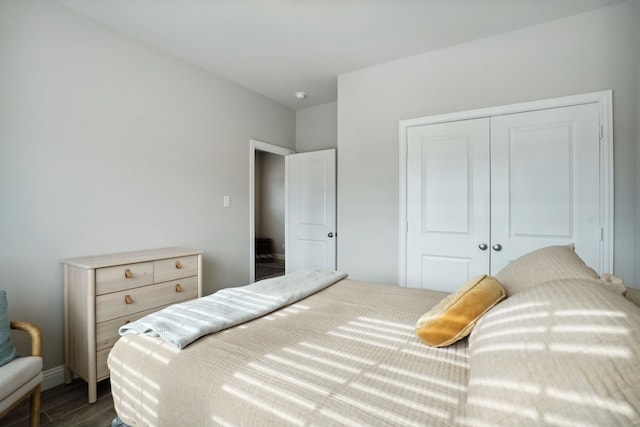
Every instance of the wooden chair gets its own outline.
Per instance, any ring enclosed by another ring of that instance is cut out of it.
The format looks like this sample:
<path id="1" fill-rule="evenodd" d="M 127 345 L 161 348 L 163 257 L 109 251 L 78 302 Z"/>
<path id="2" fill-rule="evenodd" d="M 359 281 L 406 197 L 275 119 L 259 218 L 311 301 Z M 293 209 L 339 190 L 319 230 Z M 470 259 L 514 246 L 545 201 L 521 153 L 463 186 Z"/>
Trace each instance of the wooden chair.
<path id="1" fill-rule="evenodd" d="M 40 329 L 34 324 L 27 322 L 10 322 L 11 329 L 25 331 L 31 336 L 31 356 L 17 358 L 5 365 L 0 367 L 0 418 L 2 418 L 29 396 L 31 400 L 30 405 L 30 427 L 38 427 L 40 422 L 40 399 L 42 376 L 42 335 Z"/>

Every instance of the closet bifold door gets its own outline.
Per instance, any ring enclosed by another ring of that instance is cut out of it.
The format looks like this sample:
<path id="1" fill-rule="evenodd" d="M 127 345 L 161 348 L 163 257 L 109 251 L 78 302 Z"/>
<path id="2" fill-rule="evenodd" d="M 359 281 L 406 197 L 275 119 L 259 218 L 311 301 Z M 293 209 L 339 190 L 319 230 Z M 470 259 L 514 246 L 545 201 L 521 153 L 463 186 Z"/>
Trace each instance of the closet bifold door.
<path id="1" fill-rule="evenodd" d="M 512 260 L 533 250 L 550 245 L 563 245 L 575 243 L 576 251 L 587 264 L 597 269 L 600 265 L 601 214 L 600 171 L 600 132 L 599 105 L 592 103 L 580 105 L 496 116 L 491 119 L 491 262 L 490 273 L 495 274 Z M 501 251 L 492 250 L 492 246 L 500 245 Z"/>
<path id="2" fill-rule="evenodd" d="M 440 290 L 452 292 L 474 275 L 486 273 L 489 265 L 490 223 L 490 120 L 486 118 L 424 125 L 409 129 L 407 143 L 407 286 Z"/>

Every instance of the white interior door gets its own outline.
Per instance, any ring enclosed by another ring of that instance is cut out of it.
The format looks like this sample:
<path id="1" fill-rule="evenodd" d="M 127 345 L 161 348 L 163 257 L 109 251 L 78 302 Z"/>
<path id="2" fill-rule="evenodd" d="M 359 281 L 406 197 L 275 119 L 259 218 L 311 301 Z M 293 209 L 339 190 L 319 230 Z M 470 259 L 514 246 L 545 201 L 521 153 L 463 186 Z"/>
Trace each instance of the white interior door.
<path id="1" fill-rule="evenodd" d="M 489 165 L 490 159 L 489 118 L 476 119 L 428 125 L 411 128 L 408 135 L 407 164 L 407 286 L 449 291 L 453 291 L 472 276 L 487 273 L 489 258 L 490 196 Z"/>
<path id="2" fill-rule="evenodd" d="M 336 270 L 336 153 L 334 149 L 320 151 L 290 155 L 285 158 L 287 193 L 285 197 L 288 202 L 286 223 L 287 227 L 287 257 L 286 270 L 287 274 L 304 269 L 313 268 Z"/>
<path id="3" fill-rule="evenodd" d="M 597 103 L 491 117 L 492 200 L 491 227 L 491 273 L 495 274 L 510 261 L 537 248 L 553 245 L 575 244 L 576 251 L 587 264 L 596 270 L 600 270 L 601 241 L 603 234 L 601 222 L 600 161 L 600 110 Z"/>

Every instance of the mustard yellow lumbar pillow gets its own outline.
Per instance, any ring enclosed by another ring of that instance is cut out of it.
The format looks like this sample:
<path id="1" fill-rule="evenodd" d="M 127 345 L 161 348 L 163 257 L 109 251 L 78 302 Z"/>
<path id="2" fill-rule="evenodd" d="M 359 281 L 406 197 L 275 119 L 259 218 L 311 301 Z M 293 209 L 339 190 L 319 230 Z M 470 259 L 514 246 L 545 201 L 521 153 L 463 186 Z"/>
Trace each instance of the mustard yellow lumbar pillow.
<path id="1" fill-rule="evenodd" d="M 420 318 L 417 323 L 415 329 L 418 336 L 426 345 L 437 347 L 442 347 L 455 343 L 469 334 L 477 320 L 499 302 L 506 297 L 506 291 L 499 281 L 492 276 L 484 275 L 472 278 L 460 288 L 457 292 L 446 297 Z"/>

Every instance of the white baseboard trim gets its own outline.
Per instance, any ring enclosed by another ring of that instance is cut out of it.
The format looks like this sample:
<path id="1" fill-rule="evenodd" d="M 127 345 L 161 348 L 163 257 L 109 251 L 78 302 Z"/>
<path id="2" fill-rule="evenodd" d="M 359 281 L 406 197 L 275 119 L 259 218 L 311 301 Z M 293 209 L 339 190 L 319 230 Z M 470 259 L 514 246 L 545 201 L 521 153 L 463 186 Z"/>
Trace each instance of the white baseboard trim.
<path id="1" fill-rule="evenodd" d="M 41 390 L 43 391 L 64 383 L 64 365 L 59 366 L 43 371 L 43 380 L 41 384 Z"/>

